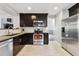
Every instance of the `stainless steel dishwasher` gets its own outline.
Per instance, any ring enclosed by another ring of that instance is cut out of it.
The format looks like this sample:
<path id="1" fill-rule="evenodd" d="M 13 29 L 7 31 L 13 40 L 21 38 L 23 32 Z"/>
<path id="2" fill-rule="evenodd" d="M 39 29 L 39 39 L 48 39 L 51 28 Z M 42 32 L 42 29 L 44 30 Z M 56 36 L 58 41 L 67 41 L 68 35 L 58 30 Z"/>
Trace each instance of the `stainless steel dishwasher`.
<path id="1" fill-rule="evenodd" d="M 13 54 L 13 39 L 11 39 L 1 42 L 0 43 L 0 56 L 12 56 Z"/>

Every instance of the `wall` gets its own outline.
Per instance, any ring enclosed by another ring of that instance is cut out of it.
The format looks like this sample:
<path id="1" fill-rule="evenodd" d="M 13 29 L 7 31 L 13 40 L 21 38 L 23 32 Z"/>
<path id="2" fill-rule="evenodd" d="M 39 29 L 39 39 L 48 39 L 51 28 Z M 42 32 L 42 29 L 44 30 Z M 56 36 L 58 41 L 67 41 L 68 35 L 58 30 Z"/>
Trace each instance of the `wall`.
<path id="1" fill-rule="evenodd" d="M 69 11 L 67 9 L 65 9 L 63 10 L 62 11 L 63 16 L 62 14 L 62 20 L 68 18 L 69 16 Z"/>
<path id="2" fill-rule="evenodd" d="M 49 31 L 49 40 L 52 41 L 54 40 L 55 36 L 54 37 L 55 29 L 55 17 L 54 16 L 49 14 L 48 17 L 48 27 L 46 29 L 48 33 Z"/>
<path id="3" fill-rule="evenodd" d="M 6 17 L 11 17 L 13 19 L 14 23 L 14 27 L 17 28 L 15 27 L 20 27 L 19 24 L 19 14 L 16 12 L 18 11 L 16 11 L 10 6 L 6 3 L 2 3 L 1 5 L 0 3 L 0 20 L 1 22 L 1 17 L 6 18 L 4 17 L 8 18 Z M 0 24 L 1 24 L 1 23 L 0 22 Z"/>
<path id="4" fill-rule="evenodd" d="M 62 40 L 61 39 L 61 24 L 62 16 L 62 12 L 60 12 L 56 15 L 55 22 L 55 40 L 59 42 L 60 44 Z"/>
<path id="5" fill-rule="evenodd" d="M 63 10 L 56 15 L 55 18 L 55 40 L 61 43 L 62 43 L 62 34 L 61 30 L 62 24 L 62 20 L 68 17 L 69 17 L 69 12 L 66 8 L 65 10 Z"/>
<path id="6" fill-rule="evenodd" d="M 20 18 L 18 13 L 16 16 L 12 16 L 14 25 L 14 28 L 19 28 L 20 26 Z"/>
<path id="7" fill-rule="evenodd" d="M 48 18 L 48 30 L 51 31 L 55 30 L 55 17 L 53 15 L 49 15 Z"/>
<path id="8" fill-rule="evenodd" d="M 1 26 L 1 22 L 2 18 L 6 18 L 11 16 L 10 15 L 2 10 L 0 8 L 0 37 L 1 35 L 5 35 L 5 34 L 7 30 L 6 29 L 2 29 Z"/>
<path id="9" fill-rule="evenodd" d="M 0 24 L 0 29 L 1 27 L 1 23 Z M 1 22 L 1 18 L 0 21 Z"/>
<path id="10" fill-rule="evenodd" d="M 2 18 L 6 18 L 11 16 L 7 13 L 1 10 L 0 11 L 0 29 L 2 26 L 1 24 Z"/>
<path id="11" fill-rule="evenodd" d="M 36 28 L 37 27 L 23 27 L 25 32 L 29 33 L 33 33 Z M 45 32 L 46 32 L 46 27 L 39 27 Z"/>
<path id="12" fill-rule="evenodd" d="M 15 15 L 12 15 L 0 9 L 0 32 L 0 36 L 5 35 L 7 34 L 8 30 L 6 29 L 2 29 L 1 26 L 1 21 L 2 19 L 1 18 L 8 18 L 8 17 L 12 18 L 14 26 L 14 28 L 20 27 L 19 23 L 20 24 L 19 18 L 19 14 Z"/>

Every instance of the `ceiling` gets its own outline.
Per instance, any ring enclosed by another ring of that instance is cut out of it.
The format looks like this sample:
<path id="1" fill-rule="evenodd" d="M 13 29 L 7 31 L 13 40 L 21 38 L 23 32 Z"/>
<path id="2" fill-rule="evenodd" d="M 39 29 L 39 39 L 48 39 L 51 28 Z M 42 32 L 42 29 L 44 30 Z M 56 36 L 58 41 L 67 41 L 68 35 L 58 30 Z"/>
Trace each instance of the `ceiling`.
<path id="1" fill-rule="evenodd" d="M 13 9 L 15 11 L 17 12 L 15 13 L 48 13 L 52 15 L 55 15 L 60 11 L 64 9 L 67 9 L 74 5 L 76 3 L 7 3 L 7 5 Z M 31 10 L 28 10 L 28 7 L 31 7 Z"/>

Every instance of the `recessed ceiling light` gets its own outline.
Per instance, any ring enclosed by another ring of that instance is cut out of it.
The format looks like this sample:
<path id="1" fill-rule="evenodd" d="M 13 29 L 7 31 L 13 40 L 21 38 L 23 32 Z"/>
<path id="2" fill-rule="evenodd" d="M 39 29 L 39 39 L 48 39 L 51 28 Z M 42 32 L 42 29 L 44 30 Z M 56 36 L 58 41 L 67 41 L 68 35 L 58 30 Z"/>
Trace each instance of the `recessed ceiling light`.
<path id="1" fill-rule="evenodd" d="M 28 10 L 31 10 L 31 7 L 28 7 Z"/>
<path id="2" fill-rule="evenodd" d="M 58 8 L 59 7 L 54 7 L 54 10 L 57 10 Z"/>

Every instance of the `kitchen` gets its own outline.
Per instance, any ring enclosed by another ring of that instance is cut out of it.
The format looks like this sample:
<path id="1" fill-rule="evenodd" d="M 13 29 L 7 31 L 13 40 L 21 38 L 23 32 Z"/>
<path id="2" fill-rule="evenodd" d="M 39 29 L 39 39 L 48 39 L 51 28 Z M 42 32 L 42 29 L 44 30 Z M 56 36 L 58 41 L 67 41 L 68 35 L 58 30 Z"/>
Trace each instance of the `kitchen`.
<path id="1" fill-rule="evenodd" d="M 0 56 L 26 56 L 30 55 L 29 56 L 33 55 L 42 56 L 66 56 L 79 55 L 79 54 L 75 53 L 73 53 L 77 51 L 74 51 L 73 46 L 72 47 L 72 49 L 70 48 L 69 47 L 71 47 L 70 44 L 68 48 L 67 44 L 66 46 L 67 43 L 66 38 L 64 35 L 61 34 L 64 34 L 66 29 L 65 28 L 66 25 L 63 25 L 67 22 L 69 22 L 69 20 L 67 21 L 64 19 L 76 19 L 77 21 L 78 8 L 79 4 L 77 3 L 33 3 L 35 4 L 31 3 L 1 3 L 0 6 Z M 78 41 L 78 36 L 74 36 Z M 68 33 L 66 35 L 68 38 Z M 44 52 L 48 52 L 47 54 Z M 78 35 L 77 32 L 76 35 Z M 79 46 L 75 47 L 78 48 L 78 47 Z M 72 34 L 74 33 L 73 31 Z M 76 24 L 75 26 L 77 26 Z M 77 16 L 74 16 L 75 15 Z"/>

